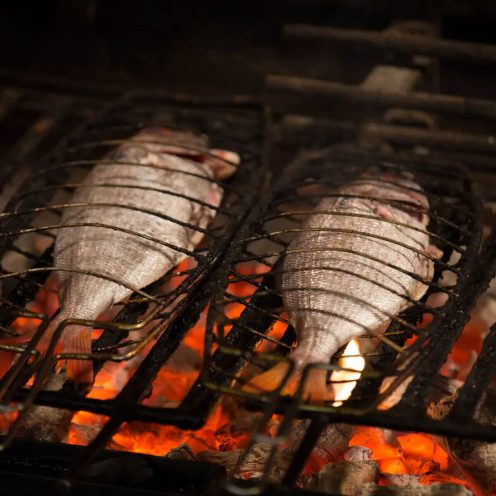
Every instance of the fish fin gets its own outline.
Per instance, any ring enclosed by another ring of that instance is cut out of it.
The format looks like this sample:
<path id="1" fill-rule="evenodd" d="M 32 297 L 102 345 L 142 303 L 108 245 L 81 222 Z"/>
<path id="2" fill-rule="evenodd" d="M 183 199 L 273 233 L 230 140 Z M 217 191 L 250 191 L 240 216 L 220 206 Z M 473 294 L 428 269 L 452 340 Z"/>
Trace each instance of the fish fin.
<path id="1" fill-rule="evenodd" d="M 394 221 L 395 219 L 394 215 L 390 208 L 388 206 L 384 205 L 376 205 L 374 210 L 376 214 L 380 217 L 385 219 L 386 220 Z"/>
<path id="2" fill-rule="evenodd" d="M 432 280 L 434 275 L 435 266 L 435 262 L 430 258 L 423 256 L 420 261 L 420 267 L 418 273 L 428 281 Z M 443 255 L 443 251 L 433 244 L 429 244 L 425 249 L 425 253 L 436 260 L 440 259 Z M 413 291 L 412 296 L 415 300 L 419 300 L 425 293 L 427 289 L 426 285 L 418 284 L 417 290 Z"/>
<path id="3" fill-rule="evenodd" d="M 241 390 L 252 393 L 261 393 L 272 392 L 279 387 L 288 371 L 288 363 L 280 363 L 275 366 L 250 380 Z M 303 399 L 316 402 L 329 401 L 333 399 L 332 389 L 327 386 L 327 370 L 315 369 L 311 369 L 307 377 L 303 393 Z M 301 371 L 295 371 L 281 390 L 281 395 L 293 395 L 297 392 L 301 379 Z"/>
<path id="4" fill-rule="evenodd" d="M 277 365 L 253 378 L 242 388 L 244 392 L 257 393 L 261 393 L 272 392 L 280 386 L 284 378 L 288 372 L 289 366 L 287 363 L 278 363 Z M 289 384 L 295 382 L 292 376 L 281 392 L 281 394 L 294 394 L 297 385 Z"/>
<path id="5" fill-rule="evenodd" d="M 67 332 L 63 339 L 61 351 L 66 353 L 91 354 L 92 333 L 92 329 L 85 327 L 79 327 L 64 331 Z M 71 359 L 67 360 L 66 371 L 66 375 L 67 379 L 77 384 L 92 384 L 94 379 L 93 376 L 93 362 L 90 360 Z"/>
<path id="6" fill-rule="evenodd" d="M 327 383 L 328 370 L 324 369 L 311 369 L 305 382 L 303 394 L 303 399 L 308 401 L 319 402 L 332 401 L 334 398 L 334 390 Z"/>
<path id="7" fill-rule="evenodd" d="M 215 178 L 222 180 L 228 178 L 236 172 L 236 168 L 239 164 L 241 159 L 239 155 L 233 151 L 218 149 L 210 149 L 210 156 L 206 157 L 205 161 L 209 164 L 214 174 Z"/>
<path id="8" fill-rule="evenodd" d="M 46 353 L 50 345 L 52 339 L 58 327 L 65 317 L 62 316 L 59 312 L 50 322 L 47 327 L 40 340 L 36 346 L 36 350 L 42 354 Z M 54 348 L 53 355 L 58 353 L 62 350 L 61 338 L 60 337 Z"/>
<path id="9" fill-rule="evenodd" d="M 429 244 L 426 249 L 426 253 L 436 259 L 441 259 L 444 253 L 444 252 L 435 245 L 433 244 Z"/>

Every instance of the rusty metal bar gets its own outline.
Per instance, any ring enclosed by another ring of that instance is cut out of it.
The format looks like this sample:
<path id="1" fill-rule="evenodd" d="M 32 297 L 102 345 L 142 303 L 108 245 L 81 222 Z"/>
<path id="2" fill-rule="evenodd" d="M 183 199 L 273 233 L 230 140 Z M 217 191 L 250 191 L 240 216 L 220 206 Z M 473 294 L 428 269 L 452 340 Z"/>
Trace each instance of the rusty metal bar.
<path id="1" fill-rule="evenodd" d="M 491 154 L 496 153 L 496 136 L 478 134 L 456 131 L 426 129 L 415 127 L 376 123 L 366 123 L 362 125 L 351 122 L 321 119 L 295 114 L 287 114 L 280 123 L 283 134 L 283 139 L 297 139 L 299 135 L 304 140 L 306 132 L 321 138 L 332 133 L 344 133 L 345 137 L 354 138 L 362 130 L 370 136 L 400 145 L 417 145 L 453 151 L 459 150 Z"/>
<path id="2" fill-rule="evenodd" d="M 348 85 L 342 83 L 290 76 L 276 75 L 267 75 L 267 84 L 271 89 L 311 97 L 338 99 L 352 103 L 367 105 L 371 107 L 390 107 L 395 106 L 412 109 L 459 115 L 460 117 L 474 116 L 496 120 L 496 102 L 489 100 L 449 95 L 420 92 L 406 93 L 396 91 L 372 90 L 355 85 Z"/>
<path id="3" fill-rule="evenodd" d="M 496 46 L 488 44 L 442 39 L 429 36 L 409 33 L 403 31 L 391 29 L 380 31 L 345 29 L 326 26 L 317 26 L 302 24 L 288 24 L 283 29 L 284 37 L 291 40 L 301 40 L 334 43 L 352 44 L 383 50 L 391 50 L 396 52 L 417 54 L 473 62 L 483 62 L 496 63 Z"/>

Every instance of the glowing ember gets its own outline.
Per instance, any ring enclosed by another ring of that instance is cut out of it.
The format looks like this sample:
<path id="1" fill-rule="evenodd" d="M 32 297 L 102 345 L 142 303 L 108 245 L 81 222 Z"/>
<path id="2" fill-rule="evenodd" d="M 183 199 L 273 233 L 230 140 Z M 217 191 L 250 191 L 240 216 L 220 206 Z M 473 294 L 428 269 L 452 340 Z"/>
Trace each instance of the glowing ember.
<path id="1" fill-rule="evenodd" d="M 272 351 L 278 341 L 282 338 L 288 327 L 288 325 L 281 320 L 275 320 L 272 325 L 267 334 L 269 339 L 262 339 L 256 349 L 256 352 L 265 353 Z M 282 313 L 279 317 L 282 319 L 286 320 L 288 317 L 286 313 Z"/>
<path id="2" fill-rule="evenodd" d="M 162 456 L 185 442 L 194 453 L 205 451 L 233 451 L 246 447 L 250 434 L 249 426 L 243 429 L 235 428 L 241 417 L 248 426 L 254 416 L 225 400 L 214 409 L 205 425 L 197 431 L 187 431 L 171 426 L 137 422 L 125 423 L 113 437 L 108 448 Z M 415 433 L 395 433 L 378 428 L 355 427 L 348 446 L 367 448 L 382 474 L 413 474 L 425 485 L 437 482 L 467 484 L 463 481 L 449 475 L 449 457 L 433 436 Z M 177 351 L 160 371 L 153 384 L 152 394 L 142 402 L 149 406 L 174 408 L 180 403 L 197 379 L 202 366 L 207 309 L 205 309 L 196 324 L 187 334 Z M 366 365 L 365 360 L 360 351 L 359 340 L 353 339 L 347 345 L 338 363 L 340 370 L 333 371 L 330 377 L 334 396 L 333 406 L 339 407 L 349 398 Z M 126 362 L 108 362 L 97 375 L 94 386 L 88 396 L 102 400 L 114 398 L 122 389 L 148 352 L 149 347 L 138 357 Z M 261 275 L 270 268 L 265 265 L 245 264 L 236 268 L 241 277 L 256 275 L 257 279 L 240 280 L 233 278 L 226 291 L 233 299 L 225 306 L 225 316 L 233 321 L 240 316 L 261 281 Z M 71 444 L 87 445 L 107 421 L 107 417 L 86 412 L 76 412 L 66 441 Z M 449 360 L 459 367 L 468 361 L 472 352 L 479 353 L 481 344 L 481 329 L 469 322 Z M 268 332 L 268 340 L 262 339 L 256 349 L 257 352 L 271 352 L 287 330 L 287 314 L 281 313 Z M 55 292 L 41 290 L 29 307 L 32 311 L 53 314 L 58 306 Z M 342 460 L 324 456 L 325 452 L 310 456 L 304 474 L 315 473 L 329 463 L 335 463 Z M 12 327 L 22 335 L 29 336 L 40 322 L 34 319 L 18 317 Z M 0 351 L 0 371 L 6 371 L 15 354 Z M 5 412 L 0 415 L 0 428 L 5 431 L 17 414 Z M 184 274 L 172 278 L 167 284 L 167 288 L 174 288 L 185 278 Z M 191 268 L 191 262 L 185 261 L 176 272 L 185 272 Z M 427 314 L 419 327 L 425 326 L 432 317 Z M 380 482 L 385 485 L 390 483 L 384 475 Z M 226 325 L 223 332 L 228 333 L 232 325 Z M 277 418 L 272 418 L 275 424 L 281 421 Z M 94 338 L 102 332 L 95 330 Z"/>
<path id="3" fill-rule="evenodd" d="M 175 427 L 137 422 L 126 423 L 112 439 L 110 448 L 162 456 L 182 443 L 185 443 L 194 451 L 227 449 L 232 450 L 242 448 L 247 441 L 247 435 L 230 435 L 230 416 L 222 405 L 218 405 L 211 414 L 206 424 L 198 431 L 185 431 Z M 176 368 L 174 355 L 168 364 L 162 368 L 153 384 L 153 394 L 142 402 L 143 404 L 160 407 L 176 407 L 185 396 L 198 377 L 201 368 L 204 348 L 205 322 L 208 308 L 206 308 L 193 328 L 189 330 L 177 352 L 184 363 Z M 107 363 L 97 376 L 89 397 L 103 399 L 113 398 L 123 387 L 138 365 L 138 359 L 133 362 Z M 79 411 L 74 417 L 68 437 L 68 442 L 72 444 L 87 444 L 106 421 L 106 417 Z M 247 302 L 257 288 L 256 284 L 260 279 L 253 282 L 237 281 L 229 284 L 226 292 Z M 245 304 L 234 302 L 226 306 L 226 317 L 236 320 L 245 308 Z M 261 265 L 259 270 L 254 272 L 252 267 L 237 267 L 238 273 L 246 275 L 266 272 L 268 267 Z M 180 269 L 185 271 L 189 266 L 185 263 Z M 174 282 L 168 284 L 179 284 L 179 278 L 175 278 Z M 231 326 L 226 326 L 223 331 L 228 332 Z"/>
<path id="4" fill-rule="evenodd" d="M 356 381 L 360 378 L 362 372 L 365 367 L 365 359 L 361 356 L 359 347 L 358 340 L 354 338 L 349 342 L 344 351 L 342 356 L 339 360 L 338 365 L 344 370 L 336 370 L 332 372 L 330 378 L 334 392 L 334 401 L 332 405 L 336 407 L 341 406 L 345 400 L 349 398 L 356 385 Z"/>

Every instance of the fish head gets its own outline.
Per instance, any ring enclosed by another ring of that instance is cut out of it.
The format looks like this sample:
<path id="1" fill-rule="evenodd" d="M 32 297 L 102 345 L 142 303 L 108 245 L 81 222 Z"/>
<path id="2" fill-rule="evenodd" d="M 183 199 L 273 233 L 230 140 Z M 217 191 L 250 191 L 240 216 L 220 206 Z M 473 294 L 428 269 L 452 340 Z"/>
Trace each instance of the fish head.
<path id="1" fill-rule="evenodd" d="M 240 163 L 240 156 L 235 152 L 229 150 L 213 148 L 209 150 L 208 143 L 208 136 L 183 130 L 177 130 L 161 127 L 150 127 L 142 130 L 133 137 L 132 141 L 147 143 L 147 148 L 155 152 L 169 153 L 209 165 L 214 177 L 219 180 L 223 180 L 228 178 L 235 173 L 237 165 Z"/>
<path id="2" fill-rule="evenodd" d="M 391 209 L 405 213 L 416 221 L 425 226 L 429 223 L 429 218 L 428 214 L 430 205 L 427 196 L 422 188 L 414 179 L 412 174 L 406 171 L 390 172 L 380 172 L 376 170 L 372 171 L 369 170 L 359 179 L 355 183 L 351 188 L 347 187 L 348 192 L 351 191 L 355 194 L 368 197 L 381 201 Z"/>
<path id="3" fill-rule="evenodd" d="M 208 138 L 204 135 L 194 133 L 190 131 L 180 130 L 174 130 L 162 127 L 146 127 L 133 136 L 132 139 L 125 143 L 131 143 L 135 142 L 142 143 L 146 143 L 148 149 L 156 153 L 165 152 L 181 155 L 189 155 L 193 156 L 200 155 L 208 151 Z"/>
<path id="4" fill-rule="evenodd" d="M 228 178 L 235 173 L 236 169 L 240 162 L 240 156 L 235 152 L 229 150 L 219 149 L 210 149 L 209 155 L 206 157 L 205 161 L 210 167 L 216 179 L 223 180 Z"/>
<path id="5" fill-rule="evenodd" d="M 411 178 L 406 175 L 391 175 L 387 174 L 388 188 L 388 199 L 395 201 L 394 208 L 402 210 L 425 226 L 429 223 L 429 218 L 428 214 L 430 206 L 427 196 L 421 186 Z M 406 206 L 402 209 L 402 204 Z M 407 208 L 411 206 L 415 208 Z"/>

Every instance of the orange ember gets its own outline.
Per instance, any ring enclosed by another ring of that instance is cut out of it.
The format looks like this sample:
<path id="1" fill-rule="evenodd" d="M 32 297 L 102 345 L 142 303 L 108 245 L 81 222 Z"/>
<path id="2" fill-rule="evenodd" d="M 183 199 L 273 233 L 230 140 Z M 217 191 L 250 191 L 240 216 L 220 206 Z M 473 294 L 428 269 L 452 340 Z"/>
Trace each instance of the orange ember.
<path id="1" fill-rule="evenodd" d="M 387 441 L 385 437 L 385 431 L 381 429 L 373 427 L 358 427 L 349 443 L 350 447 L 355 446 L 359 446 L 368 448 L 372 450 L 372 459 L 376 461 L 395 459 L 400 459 L 402 455 L 400 447 L 394 446 Z"/>
<path id="2" fill-rule="evenodd" d="M 245 263 L 236 265 L 236 271 L 238 276 L 231 275 L 230 279 L 235 281 L 228 284 L 226 291 L 228 299 L 224 308 L 225 317 L 230 321 L 238 319 L 246 307 L 246 304 L 250 301 L 250 297 L 254 294 L 262 280 L 261 277 L 252 279 L 252 276 L 256 274 L 262 274 L 271 268 L 261 264 Z M 224 326 L 224 332 L 227 334 L 232 327 L 231 323 Z M 239 301 L 229 302 L 229 298 L 234 298 L 241 300 Z M 238 280 L 244 276 L 251 276 L 246 280 Z"/>
<path id="3" fill-rule="evenodd" d="M 433 436 L 417 433 L 409 433 L 393 436 L 391 432 L 391 439 L 386 439 L 385 431 L 379 428 L 367 427 L 358 427 L 348 446 L 359 446 L 369 448 L 372 452 L 372 460 L 377 462 L 381 474 L 393 474 L 400 475 L 409 474 L 419 476 L 419 481 L 423 484 L 431 484 L 436 482 L 460 484 L 466 485 L 467 482 L 442 472 L 447 470 L 449 465 L 449 457 L 446 451 L 438 444 Z M 382 482 L 387 484 L 386 480 Z"/>
<path id="4" fill-rule="evenodd" d="M 453 361 L 459 365 L 466 363 L 469 359 L 472 352 L 474 352 L 478 355 L 482 348 L 483 339 L 482 334 L 485 329 L 476 324 L 472 319 L 466 326 L 458 339 L 450 357 Z"/>
<path id="5" fill-rule="evenodd" d="M 275 320 L 267 334 L 270 339 L 278 341 L 282 338 L 288 327 L 288 325 L 281 320 Z M 275 345 L 274 341 L 264 339 L 261 340 L 256 349 L 256 352 L 265 353 L 272 351 Z M 282 319 L 287 320 L 288 316 L 284 311 L 279 317 Z"/>
<path id="6" fill-rule="evenodd" d="M 108 448 L 162 456 L 185 442 L 194 452 L 209 450 L 230 451 L 244 448 L 249 440 L 249 428 L 235 429 L 238 416 L 246 415 L 248 424 L 253 416 L 226 401 L 216 406 L 205 425 L 199 430 L 189 431 L 170 426 L 140 422 L 125 423 L 113 437 Z M 461 480 L 446 473 L 449 468 L 449 456 L 432 435 L 416 433 L 397 433 L 373 427 L 355 427 L 348 447 L 367 447 L 382 474 L 413 474 L 424 484 L 431 484 L 435 482 L 467 484 Z M 148 406 L 175 408 L 180 404 L 199 376 L 204 354 L 205 326 L 207 313 L 205 308 L 194 327 L 188 331 L 180 346 L 166 365 L 160 371 L 153 383 L 152 394 L 141 403 Z M 271 269 L 267 264 L 246 263 L 236 267 L 239 277 L 233 277 L 225 292 L 240 301 L 226 300 L 225 315 L 229 320 L 236 320 L 241 314 L 257 289 L 264 273 Z M 92 390 L 87 397 L 105 400 L 114 398 L 126 384 L 151 346 L 151 344 L 137 357 L 128 361 L 107 363 L 97 375 Z M 86 412 L 76 412 L 66 441 L 71 444 L 86 445 L 91 441 L 107 421 L 107 417 Z M 450 361 L 460 366 L 467 362 L 473 352 L 480 353 L 483 332 L 471 321 L 459 339 L 450 357 Z M 257 352 L 271 352 L 287 330 L 287 314 L 281 313 L 268 332 L 269 340 L 262 339 L 256 348 Z M 58 306 L 55 292 L 41 290 L 29 307 L 33 312 L 42 312 L 52 315 Z M 305 474 L 315 473 L 327 464 L 342 460 L 333 459 L 324 451 L 313 451 L 305 467 Z M 19 316 L 11 326 L 22 335 L 29 337 L 39 324 L 39 320 Z M 5 431 L 17 415 L 15 411 L 0 414 L 0 428 Z M 0 351 L 0 372 L 7 369 L 16 355 Z M 173 276 L 165 287 L 176 287 L 187 275 Z M 178 274 L 192 269 L 192 261 L 186 260 L 177 269 Z M 364 357 L 358 357 L 364 362 L 361 366 L 345 364 L 347 369 L 356 369 L 358 376 L 365 365 Z M 418 328 L 425 327 L 432 319 L 432 314 L 425 314 Z M 360 349 L 349 353 L 351 358 L 360 354 Z M 379 481 L 383 484 L 390 484 L 385 476 Z M 94 338 L 101 334 L 101 330 L 94 330 Z M 406 343 L 412 344 L 417 337 L 413 336 Z M 228 325 L 223 329 L 227 334 L 232 326 Z M 251 276 L 243 281 L 241 276 Z M 275 424 L 281 421 L 274 417 Z M 356 381 L 357 377 L 348 380 Z"/>

